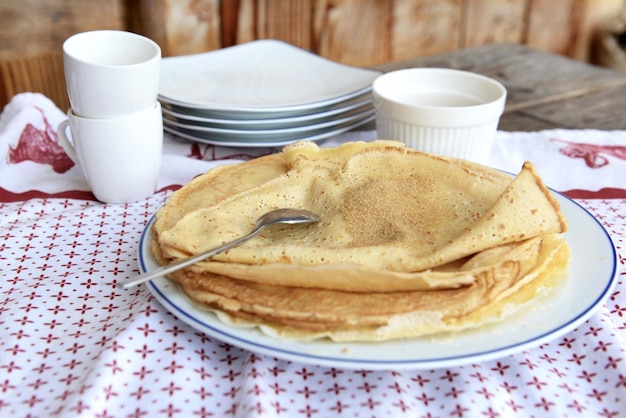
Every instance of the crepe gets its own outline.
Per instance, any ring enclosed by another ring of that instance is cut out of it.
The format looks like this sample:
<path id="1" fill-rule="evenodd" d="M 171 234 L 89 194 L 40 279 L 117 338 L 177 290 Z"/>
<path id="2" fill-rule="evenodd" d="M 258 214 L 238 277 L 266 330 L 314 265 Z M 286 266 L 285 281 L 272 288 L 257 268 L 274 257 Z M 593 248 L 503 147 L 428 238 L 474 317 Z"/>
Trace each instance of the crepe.
<path id="1" fill-rule="evenodd" d="M 277 335 L 322 336 L 338 339 L 377 340 L 412 336 L 477 325 L 476 313 L 495 305 L 547 271 L 562 272 L 567 266 L 562 236 L 568 226 L 556 202 L 530 163 L 526 163 L 515 178 L 490 168 L 462 160 L 440 157 L 404 148 L 400 143 L 387 141 L 349 143 L 335 148 L 321 148 L 307 141 L 286 147 L 281 153 L 210 171 L 174 193 L 166 206 L 157 213 L 152 250 L 161 265 L 212 248 L 250 232 L 259 215 L 279 207 L 305 208 L 321 215 L 319 224 L 304 226 L 278 226 L 267 229 L 257 237 L 208 261 L 171 275 L 194 300 L 239 319 L 265 325 Z"/>
<path id="2" fill-rule="evenodd" d="M 305 340 L 328 338 L 334 341 L 380 341 L 421 336 L 445 332 L 458 331 L 487 324 L 510 315 L 547 289 L 554 287 L 553 282 L 561 276 L 569 258 L 568 247 L 558 235 L 548 235 L 545 241 L 529 243 L 530 256 L 536 261 L 531 268 L 529 262 L 523 270 L 515 262 L 478 277 L 474 284 L 450 290 L 379 293 L 347 292 L 340 291 L 280 286 L 261 285 L 210 273 L 201 277 L 189 271 L 175 273 L 174 278 L 194 302 L 205 309 L 212 308 L 221 319 L 236 326 L 243 324 L 256 324 L 266 333 L 278 337 Z"/>

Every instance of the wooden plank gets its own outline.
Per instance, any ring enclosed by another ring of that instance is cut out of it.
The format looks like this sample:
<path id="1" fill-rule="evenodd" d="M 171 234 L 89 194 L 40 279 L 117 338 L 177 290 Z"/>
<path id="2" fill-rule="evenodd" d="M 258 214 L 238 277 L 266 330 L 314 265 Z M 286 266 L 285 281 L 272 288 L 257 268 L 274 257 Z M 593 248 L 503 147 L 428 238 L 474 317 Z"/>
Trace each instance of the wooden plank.
<path id="1" fill-rule="evenodd" d="M 293 0 L 288 2 L 280 0 L 256 0 L 256 14 L 254 22 L 254 32 L 251 38 L 242 39 L 241 41 L 246 41 L 256 39 L 279 39 L 285 41 L 302 48 L 311 49 L 311 33 L 313 22 L 311 0 Z"/>
<path id="2" fill-rule="evenodd" d="M 554 101 L 541 105 L 532 106 L 523 110 L 522 114 L 544 121 L 548 121 L 563 128 L 582 129 L 621 130 L 626 129 L 626 119 L 623 112 L 626 107 L 626 83 L 613 87 L 594 90 L 562 101 Z"/>
<path id="3" fill-rule="evenodd" d="M 164 0 L 134 0 L 126 2 L 126 29 L 133 32 L 145 35 L 155 41 L 161 48 L 163 57 L 170 55 L 165 22 L 166 14 Z"/>
<path id="4" fill-rule="evenodd" d="M 310 50 L 312 46 L 312 0 L 296 0 L 292 1 L 270 0 L 238 0 L 238 9 L 234 11 L 234 6 L 223 0 L 223 6 L 228 4 L 228 16 L 237 15 L 236 21 L 231 17 L 229 23 L 231 27 L 223 31 L 228 34 L 226 37 L 230 45 L 248 42 L 258 39 L 276 39 L 285 41 L 299 47 Z"/>
<path id="5" fill-rule="evenodd" d="M 529 46 L 539 49 L 552 52 L 587 62 L 591 56 L 593 38 L 603 23 L 623 10 L 624 4 L 623 0 L 561 0 L 557 2 L 550 0 L 530 0 L 530 5 L 528 13 L 527 32 L 525 43 Z"/>
<path id="6" fill-rule="evenodd" d="M 390 3 L 373 0 L 316 0 L 314 6 L 313 49 L 316 53 L 333 60 L 347 64 L 359 66 L 364 66 L 387 61 L 393 58 L 391 52 L 392 46 L 390 40 L 389 29 L 391 24 Z"/>
<path id="7" fill-rule="evenodd" d="M 130 10 L 134 10 L 136 4 L 144 4 L 146 34 L 159 42 L 169 55 L 201 52 L 263 38 L 280 39 L 337 61 L 360 66 L 369 66 L 391 61 L 451 51 L 459 48 L 498 42 L 516 42 L 527 43 L 540 49 L 582 59 L 589 58 L 592 34 L 601 20 L 620 11 L 622 0 L 491 0 L 228 0 L 125 0 Z M 165 29 L 166 37 L 159 33 L 159 26 Z M 156 15 L 160 7 L 164 16 L 160 18 Z"/>
<path id="8" fill-rule="evenodd" d="M 252 41 L 252 40 L 256 39 L 256 29 L 257 17 L 256 6 L 257 0 L 239 0 L 237 3 L 237 9 L 235 10 L 233 5 L 229 5 L 228 15 L 236 15 L 236 22 L 232 20 L 228 22 L 230 25 L 234 24 L 234 27 L 226 27 L 223 29 L 223 33 L 228 33 L 227 38 L 232 38 L 235 44 Z"/>
<path id="9" fill-rule="evenodd" d="M 402 60 L 418 56 L 422 56 L 455 50 L 460 47 L 460 26 L 462 18 L 463 5 L 462 0 L 443 0 L 439 1 L 423 0 L 399 0 L 393 2 L 393 14 L 390 28 L 392 36 L 391 47 L 392 51 L 391 60 Z"/>
<path id="10" fill-rule="evenodd" d="M 164 22 L 167 43 L 165 49 L 172 55 L 179 55 L 190 54 L 217 49 L 221 47 L 220 0 L 164 0 L 164 11 L 166 15 Z"/>
<path id="11" fill-rule="evenodd" d="M 522 112 L 511 112 L 503 115 L 500 119 L 497 130 L 514 132 L 518 131 L 529 132 L 550 129 L 564 128 L 557 123 L 528 115 L 527 115 Z"/>
<path id="12" fill-rule="evenodd" d="M 231 0 L 229 1 L 221 2 L 221 47 L 228 47 L 237 44 L 237 33 L 239 26 L 239 18 L 240 0 Z"/>
<path id="13" fill-rule="evenodd" d="M 52 100 L 61 110 L 69 109 L 69 100 L 67 96 L 63 71 L 63 62 L 61 50 L 48 53 L 42 53 L 29 57 L 0 60 L 0 108 L 10 101 L 13 96 L 22 92 L 39 92 Z"/>
<path id="14" fill-rule="evenodd" d="M 574 48 L 572 57 L 583 62 L 594 62 L 594 43 L 600 32 L 611 21 L 617 16 L 624 12 L 624 7 L 626 4 L 623 0 L 586 0 L 591 2 L 587 8 L 579 29 L 578 41 Z"/>
<path id="15" fill-rule="evenodd" d="M 524 37 L 526 16 L 529 0 L 465 0 L 464 15 L 464 23 L 461 29 L 461 43 L 464 48 L 497 42 L 508 42 L 521 43 Z"/>
<path id="16" fill-rule="evenodd" d="M 8 57 L 17 54 L 24 56 L 45 52 L 60 50 L 63 42 L 72 34 L 83 31 L 96 29 L 121 29 L 125 28 L 123 0 L 82 1 L 78 0 L 1 0 L 0 5 L 0 58 Z"/>
<path id="17" fill-rule="evenodd" d="M 527 31 L 525 44 L 540 50 L 549 51 L 572 57 L 576 51 L 576 47 L 579 37 L 579 29 L 582 23 L 588 4 L 587 0 L 561 0 L 557 2 L 553 0 L 530 0 Z"/>
<path id="18" fill-rule="evenodd" d="M 447 53 L 425 56 L 418 56 L 410 59 L 382 64 L 374 67 L 380 70 L 386 72 L 404 68 L 421 67 L 439 67 L 452 68 L 469 71 L 474 71 L 480 73 L 486 71 L 492 71 L 496 68 L 504 66 L 520 54 L 527 54 L 532 53 L 532 50 L 520 44 L 511 44 L 506 43 L 500 44 L 486 45 L 457 50 Z"/>

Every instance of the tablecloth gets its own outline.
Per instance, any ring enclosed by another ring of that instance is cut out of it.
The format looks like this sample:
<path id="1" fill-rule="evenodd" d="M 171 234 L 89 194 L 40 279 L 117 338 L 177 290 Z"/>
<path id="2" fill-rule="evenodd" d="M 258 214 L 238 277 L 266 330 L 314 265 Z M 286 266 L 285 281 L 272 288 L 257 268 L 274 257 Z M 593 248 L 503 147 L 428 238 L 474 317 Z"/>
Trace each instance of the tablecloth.
<path id="1" fill-rule="evenodd" d="M 144 286 L 122 291 L 115 283 L 138 274 L 137 246 L 146 222 L 176 188 L 218 164 L 233 163 L 280 150 L 276 148 L 228 148 L 192 142 L 165 135 L 163 167 L 157 193 L 141 202 L 112 206 L 95 201 L 79 170 L 63 152 L 56 139 L 55 126 L 66 116 L 42 95 L 26 93 L 16 96 L 0 115 L 0 395 L 0 415 L 22 417 L 226 417 L 322 417 L 339 416 L 362 417 L 402 416 L 421 417 L 613 417 L 626 416 L 626 274 L 624 270 L 626 225 L 626 131 L 556 130 L 533 132 L 498 132 L 491 160 L 493 166 L 514 173 L 524 160 L 532 160 L 548 185 L 574 199 L 600 221 L 616 245 L 619 271 L 616 286 L 597 313 L 570 333 L 534 348 L 493 360 L 432 369 L 367 370 L 305 364 L 257 354 L 220 341 L 190 327 L 163 308 Z M 320 142 L 323 147 L 347 141 L 375 139 L 375 131 L 354 131 Z"/>

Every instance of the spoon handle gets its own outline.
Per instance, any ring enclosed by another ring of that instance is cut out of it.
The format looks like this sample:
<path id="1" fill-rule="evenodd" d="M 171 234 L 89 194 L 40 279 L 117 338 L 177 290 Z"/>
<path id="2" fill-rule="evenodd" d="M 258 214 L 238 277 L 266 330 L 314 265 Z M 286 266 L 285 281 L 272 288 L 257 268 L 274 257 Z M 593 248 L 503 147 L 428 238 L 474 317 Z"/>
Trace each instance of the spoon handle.
<path id="1" fill-rule="evenodd" d="M 142 274 L 130 280 L 117 284 L 126 289 L 141 283 L 148 281 L 157 277 L 165 275 L 194 264 L 198 262 L 216 255 L 233 247 L 257 235 L 261 228 L 257 228 L 250 233 L 244 236 L 238 238 L 221 246 L 196 255 L 194 256 L 182 259 L 170 264 Z"/>

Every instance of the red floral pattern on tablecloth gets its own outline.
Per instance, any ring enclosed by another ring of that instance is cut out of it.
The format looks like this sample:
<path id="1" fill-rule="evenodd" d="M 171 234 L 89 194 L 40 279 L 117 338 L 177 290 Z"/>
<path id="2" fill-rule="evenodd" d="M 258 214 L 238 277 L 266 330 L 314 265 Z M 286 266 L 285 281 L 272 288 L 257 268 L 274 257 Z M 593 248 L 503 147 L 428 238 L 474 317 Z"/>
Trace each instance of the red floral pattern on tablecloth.
<path id="1" fill-rule="evenodd" d="M 137 417 L 152 416 L 187 417 L 317 417 L 340 416 L 376 417 L 389 416 L 435 417 L 577 417 L 620 417 L 626 410 L 626 288 L 624 272 L 626 228 L 626 199 L 580 201 L 604 225 L 618 247 L 621 276 L 605 307 L 576 330 L 537 348 L 496 360 L 456 367 L 427 370 L 364 371 L 321 367 L 280 360 L 234 347 L 194 330 L 165 310 L 143 286 L 124 292 L 115 283 L 138 273 L 136 258 L 140 234 L 154 211 L 164 203 L 169 192 L 162 192 L 140 203 L 125 205 L 103 205 L 95 202 L 63 199 L 33 199 L 26 202 L 0 203 L 0 416 L 45 417 Z"/>

